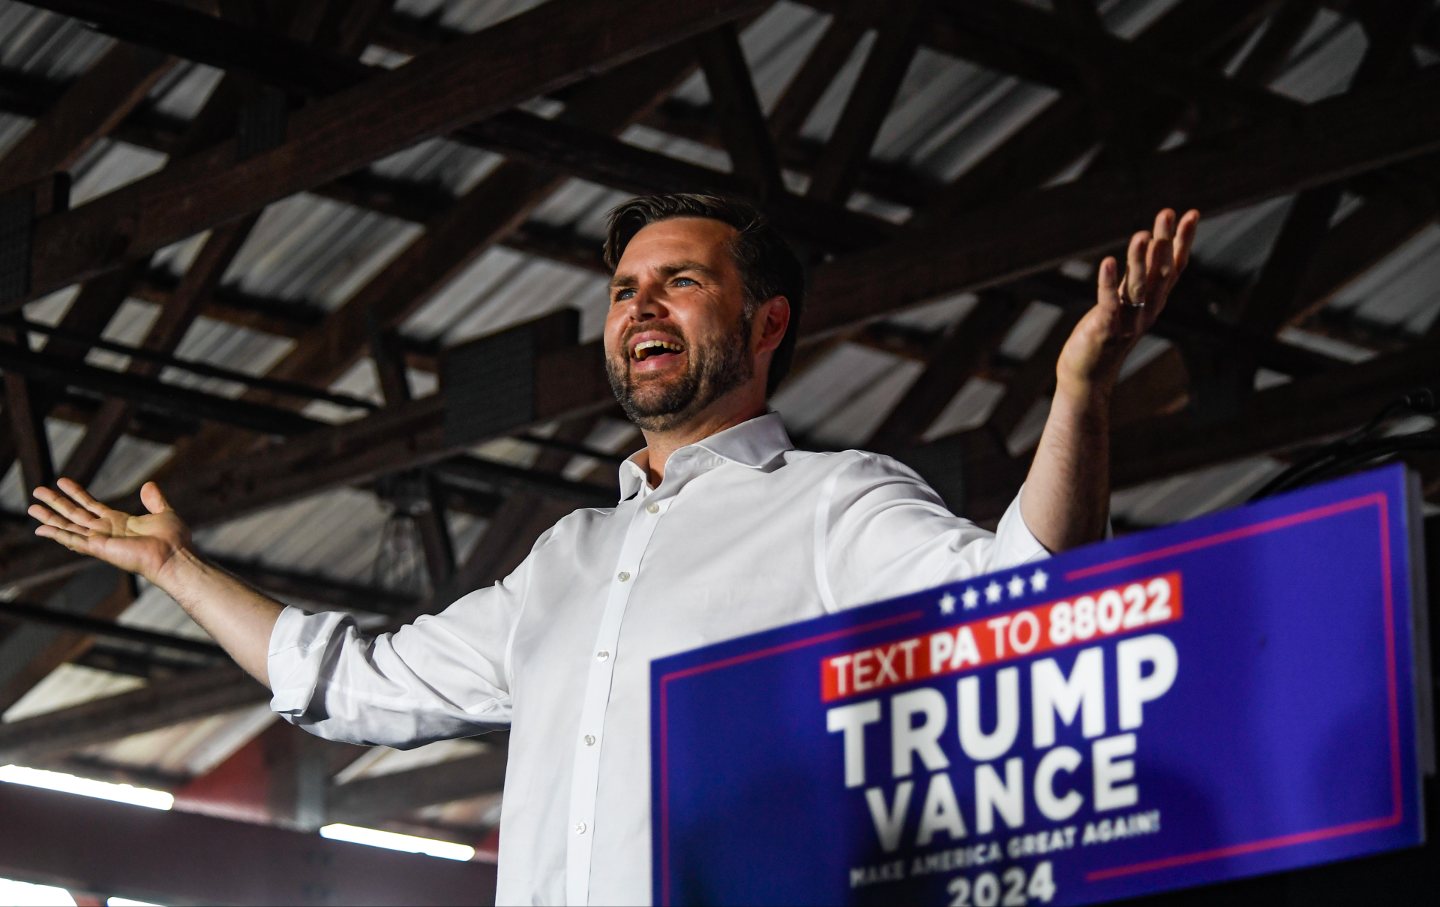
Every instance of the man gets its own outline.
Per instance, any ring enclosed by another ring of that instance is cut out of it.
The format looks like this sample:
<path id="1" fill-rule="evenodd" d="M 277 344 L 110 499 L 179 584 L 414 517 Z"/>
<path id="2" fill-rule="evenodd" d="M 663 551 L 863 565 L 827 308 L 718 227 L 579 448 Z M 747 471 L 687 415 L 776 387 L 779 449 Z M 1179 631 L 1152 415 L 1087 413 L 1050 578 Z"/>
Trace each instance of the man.
<path id="1" fill-rule="evenodd" d="M 273 707 L 289 720 L 330 738 L 402 746 L 508 726 L 512 729 L 504 799 L 498 900 L 502 903 L 644 903 L 649 897 L 648 669 L 655 657 L 1042 557 L 1102 537 L 1108 510 L 1108 399 L 1126 354 L 1157 316 L 1187 259 L 1199 214 L 1161 211 L 1152 233 L 1135 234 L 1122 285 L 1114 258 L 1100 265 L 1097 305 L 1081 320 L 1059 357 L 1055 398 L 1027 483 L 992 535 L 949 513 L 916 475 L 890 459 L 856 451 L 823 454 L 795 451 L 765 400 L 787 365 L 804 292 L 801 266 L 762 215 L 746 204 L 705 196 L 675 195 L 633 200 L 612 212 L 605 256 L 614 271 L 605 334 L 606 368 L 618 398 L 647 443 L 620 468 L 621 499 L 615 508 L 577 510 L 544 534 L 513 575 L 395 633 L 367 641 L 344 614 L 309 615 L 283 607 L 196 557 L 186 528 L 152 482 L 141 490 L 148 515 L 131 516 L 106 508 L 72 481 L 36 491 L 37 534 L 140 574 L 167 591 L 251 673 L 274 691 Z"/>

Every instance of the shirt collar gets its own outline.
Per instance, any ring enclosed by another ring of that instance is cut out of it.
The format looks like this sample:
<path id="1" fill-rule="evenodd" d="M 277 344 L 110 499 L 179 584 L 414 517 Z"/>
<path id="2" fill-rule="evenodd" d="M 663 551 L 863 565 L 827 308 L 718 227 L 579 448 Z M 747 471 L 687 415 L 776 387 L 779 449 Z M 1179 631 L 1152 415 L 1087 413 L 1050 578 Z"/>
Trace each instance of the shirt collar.
<path id="1" fill-rule="evenodd" d="M 763 468 L 786 451 L 793 450 L 794 446 L 778 413 L 770 411 L 674 451 L 667 465 L 667 477 L 674 466 L 699 472 L 726 462 L 754 469 Z M 647 452 L 643 449 L 633 454 L 619 465 L 620 500 L 627 500 L 647 488 L 647 472 L 638 464 Z"/>

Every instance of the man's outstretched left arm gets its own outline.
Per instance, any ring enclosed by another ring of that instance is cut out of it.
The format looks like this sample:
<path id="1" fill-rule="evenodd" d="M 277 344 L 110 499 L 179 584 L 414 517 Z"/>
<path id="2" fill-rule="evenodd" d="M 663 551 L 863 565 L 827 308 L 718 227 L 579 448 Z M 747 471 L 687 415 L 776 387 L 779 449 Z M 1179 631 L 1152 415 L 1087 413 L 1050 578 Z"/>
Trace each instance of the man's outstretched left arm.
<path id="1" fill-rule="evenodd" d="M 1136 233 L 1130 241 L 1123 277 L 1115 257 L 1107 257 L 1098 268 L 1097 304 L 1080 320 L 1062 350 L 1057 365 L 1057 385 L 1052 405 L 1022 494 L 1021 511 L 1027 528 L 1047 549 L 1057 552 L 1103 538 L 1108 518 L 1110 487 L 1109 443 L 1110 403 L 1122 364 L 1139 339 L 1156 321 L 1188 259 L 1200 214 L 1192 209 L 1179 218 L 1168 208 L 1157 215 L 1153 230 Z"/>

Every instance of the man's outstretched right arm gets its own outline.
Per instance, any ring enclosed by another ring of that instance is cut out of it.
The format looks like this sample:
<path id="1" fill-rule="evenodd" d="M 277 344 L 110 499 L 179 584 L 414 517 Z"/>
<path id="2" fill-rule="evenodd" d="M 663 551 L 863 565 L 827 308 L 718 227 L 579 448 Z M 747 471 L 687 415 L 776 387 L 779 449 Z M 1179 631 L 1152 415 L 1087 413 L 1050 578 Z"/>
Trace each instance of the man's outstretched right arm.
<path id="1" fill-rule="evenodd" d="M 42 503 L 32 505 L 27 512 L 41 523 L 35 532 L 81 554 L 92 556 L 127 572 L 137 573 L 167 593 L 250 674 L 269 687 L 267 656 L 271 634 L 284 606 L 199 557 L 191 544 L 190 529 L 169 505 L 155 482 L 145 483 L 140 492 L 147 514 L 133 515 L 105 506 L 74 481 L 62 478 L 55 488 L 36 488 L 33 496 Z"/>

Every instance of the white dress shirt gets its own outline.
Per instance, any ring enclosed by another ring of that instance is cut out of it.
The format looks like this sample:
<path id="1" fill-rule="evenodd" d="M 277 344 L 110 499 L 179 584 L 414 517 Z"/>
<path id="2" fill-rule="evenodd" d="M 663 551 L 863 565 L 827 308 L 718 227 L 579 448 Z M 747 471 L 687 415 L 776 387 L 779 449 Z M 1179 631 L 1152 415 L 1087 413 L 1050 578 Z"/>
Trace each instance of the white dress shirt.
<path id="1" fill-rule="evenodd" d="M 822 453 L 795 451 L 777 414 L 769 413 L 673 452 L 660 485 L 652 490 L 633 458 L 620 467 L 621 500 L 615 507 L 576 510 L 547 531 L 512 575 L 390 635 L 366 640 L 347 615 L 285 609 L 271 638 L 268 664 L 276 711 L 297 725 L 330 739 L 403 747 L 508 726 L 512 728 L 502 807 L 498 903 L 642 904 L 650 901 L 649 667 L 651 659 L 1048 556 L 1020 519 L 1017 496 L 993 535 L 952 514 L 913 471 L 887 457 L 856 451 Z"/>

